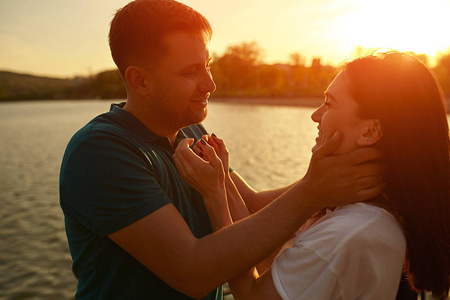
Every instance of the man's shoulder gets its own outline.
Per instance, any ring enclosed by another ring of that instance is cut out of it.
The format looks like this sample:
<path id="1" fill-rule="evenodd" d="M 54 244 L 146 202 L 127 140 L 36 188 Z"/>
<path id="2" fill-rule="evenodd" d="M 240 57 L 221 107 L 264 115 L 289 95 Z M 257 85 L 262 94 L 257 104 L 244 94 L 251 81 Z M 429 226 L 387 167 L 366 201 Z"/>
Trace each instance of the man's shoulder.
<path id="1" fill-rule="evenodd" d="M 81 145 L 97 145 L 105 143 L 107 144 L 116 141 L 129 140 L 132 135 L 132 133 L 127 130 L 114 121 L 106 113 L 96 117 L 89 122 L 76 132 L 72 137 L 68 144 L 67 148 L 68 150 L 77 148 Z"/>
<path id="2" fill-rule="evenodd" d="M 88 138 L 91 136 L 98 134 L 109 134 L 116 135 L 123 130 L 120 125 L 115 122 L 109 117 L 107 113 L 104 113 L 94 118 L 75 133 L 74 137 L 83 138 Z"/>
<path id="3" fill-rule="evenodd" d="M 71 168 L 78 168 L 73 163 L 78 164 L 81 162 L 86 163 L 90 163 L 94 161 L 101 161 L 110 160 L 115 161 L 117 157 L 123 157 L 124 153 L 138 153 L 140 140 L 130 132 L 108 118 L 107 114 L 103 114 L 98 116 L 85 125 L 74 134 L 68 143 L 63 157 L 62 170 L 66 168 L 70 162 Z M 135 157 L 129 155 L 126 157 Z"/>

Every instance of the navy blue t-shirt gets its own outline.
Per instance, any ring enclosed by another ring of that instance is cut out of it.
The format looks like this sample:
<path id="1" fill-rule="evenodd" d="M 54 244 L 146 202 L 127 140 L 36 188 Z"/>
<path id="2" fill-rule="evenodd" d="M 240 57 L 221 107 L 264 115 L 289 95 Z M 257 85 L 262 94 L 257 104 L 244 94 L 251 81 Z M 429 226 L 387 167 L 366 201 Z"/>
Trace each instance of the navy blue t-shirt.
<path id="1" fill-rule="evenodd" d="M 173 289 L 106 236 L 125 227 L 169 203 L 176 207 L 196 237 L 200 238 L 212 232 L 211 225 L 200 194 L 186 183 L 180 176 L 173 162 L 173 149 L 168 138 L 156 136 L 132 115 L 117 105 L 113 105 L 111 111 L 95 118 L 73 136 L 66 149 L 61 167 L 60 180 L 60 202 L 65 218 L 66 232 L 73 261 L 73 271 L 78 280 L 76 299 L 192 299 Z M 180 131 L 177 137 L 177 142 L 186 137 L 191 137 L 197 140 L 206 132 L 202 125 L 193 125 Z M 203 299 L 222 299 L 222 289 L 220 287 Z"/>

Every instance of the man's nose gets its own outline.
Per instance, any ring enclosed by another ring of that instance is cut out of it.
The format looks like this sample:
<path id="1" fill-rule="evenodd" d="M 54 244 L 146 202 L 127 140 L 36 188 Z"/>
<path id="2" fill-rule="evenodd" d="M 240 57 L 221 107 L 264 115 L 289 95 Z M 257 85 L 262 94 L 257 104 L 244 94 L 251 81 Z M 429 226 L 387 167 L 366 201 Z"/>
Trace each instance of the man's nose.
<path id="1" fill-rule="evenodd" d="M 212 75 L 208 69 L 206 73 L 202 78 L 202 80 L 199 84 L 199 89 L 203 92 L 213 93 L 216 89 L 216 85 L 213 79 Z"/>

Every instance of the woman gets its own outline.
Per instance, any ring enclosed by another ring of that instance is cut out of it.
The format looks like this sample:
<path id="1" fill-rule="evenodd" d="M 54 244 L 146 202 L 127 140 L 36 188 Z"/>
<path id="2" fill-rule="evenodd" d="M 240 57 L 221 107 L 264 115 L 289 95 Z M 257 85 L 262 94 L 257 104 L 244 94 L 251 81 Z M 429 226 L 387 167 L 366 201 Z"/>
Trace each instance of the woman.
<path id="1" fill-rule="evenodd" d="M 360 147 L 377 147 L 381 150 L 386 168 L 386 187 L 384 193 L 371 201 L 334 208 L 320 212 L 297 232 L 292 245 L 286 248 L 274 261 L 270 269 L 260 276 L 253 270 L 229 283 L 235 299 L 394 299 L 398 288 L 403 266 L 413 289 L 431 291 L 436 298 L 448 295 L 450 268 L 450 228 L 449 224 L 450 206 L 450 186 L 449 131 L 442 94 L 439 85 L 430 72 L 420 61 L 404 53 L 388 52 L 357 59 L 346 64 L 327 89 L 324 104 L 313 113 L 312 118 L 318 125 L 319 132 L 313 152 L 339 130 L 343 135 L 343 141 L 335 153 L 345 153 Z M 197 144 L 210 161 L 215 159 L 210 143 L 223 160 L 227 163 L 226 150 L 221 140 L 213 137 L 209 141 Z M 236 191 L 227 191 L 229 205 L 232 215 L 235 208 Z M 176 159 L 178 166 L 187 163 Z"/>

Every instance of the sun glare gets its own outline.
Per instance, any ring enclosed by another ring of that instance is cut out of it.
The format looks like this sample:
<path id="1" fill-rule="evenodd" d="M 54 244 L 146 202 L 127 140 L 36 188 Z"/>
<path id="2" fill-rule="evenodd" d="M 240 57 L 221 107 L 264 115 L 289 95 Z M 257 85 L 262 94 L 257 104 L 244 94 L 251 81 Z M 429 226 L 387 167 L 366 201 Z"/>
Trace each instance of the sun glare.
<path id="1" fill-rule="evenodd" d="M 445 34 L 448 23 L 448 13 L 450 13 L 450 1 L 446 0 L 438 0 L 420 1 L 388 0 L 366 1 L 348 0 L 347 3 L 351 7 L 347 13 L 338 18 L 336 29 L 337 33 L 346 45 L 357 45 L 367 48 L 391 48 L 403 51 L 413 51 L 417 53 L 423 53 L 433 57 L 440 50 L 446 50 L 449 46 L 449 40 Z"/>

